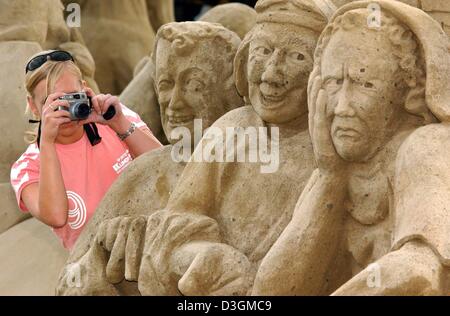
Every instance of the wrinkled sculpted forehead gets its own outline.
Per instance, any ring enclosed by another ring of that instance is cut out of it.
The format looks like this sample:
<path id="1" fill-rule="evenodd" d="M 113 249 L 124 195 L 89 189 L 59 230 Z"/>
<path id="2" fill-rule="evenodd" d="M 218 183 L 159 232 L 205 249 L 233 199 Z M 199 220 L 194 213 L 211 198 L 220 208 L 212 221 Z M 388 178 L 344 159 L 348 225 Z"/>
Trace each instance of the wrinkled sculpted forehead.
<path id="1" fill-rule="evenodd" d="M 348 75 L 355 80 L 361 77 L 366 80 L 392 80 L 395 73 L 399 67 L 397 58 L 394 55 L 394 48 L 385 32 L 370 29 L 366 27 L 359 26 L 348 30 L 337 30 L 331 37 L 329 42 L 325 48 L 321 60 L 322 80 L 325 81 L 330 78 L 343 78 L 344 72 L 348 71 Z"/>
<path id="2" fill-rule="evenodd" d="M 317 42 L 318 34 L 306 28 L 290 24 L 283 24 L 266 22 L 257 25 L 252 31 L 253 36 L 252 37 L 251 46 L 253 46 L 257 43 L 263 41 L 270 44 L 273 48 L 286 49 L 286 50 L 293 49 L 300 49 L 308 52 L 312 56 Z"/>
<path id="3" fill-rule="evenodd" d="M 173 78 L 171 79 L 176 80 L 179 74 L 187 70 L 192 69 L 202 70 L 207 78 L 204 79 L 216 78 L 218 75 L 223 74 L 223 69 L 225 65 L 225 58 L 221 57 L 219 53 L 220 47 L 214 47 L 213 43 L 205 40 L 197 42 L 199 44 L 187 54 L 182 56 L 173 48 L 172 43 L 164 39 L 160 39 L 156 49 L 156 78 L 157 80 L 163 76 Z M 222 68 L 217 66 L 222 64 Z"/>

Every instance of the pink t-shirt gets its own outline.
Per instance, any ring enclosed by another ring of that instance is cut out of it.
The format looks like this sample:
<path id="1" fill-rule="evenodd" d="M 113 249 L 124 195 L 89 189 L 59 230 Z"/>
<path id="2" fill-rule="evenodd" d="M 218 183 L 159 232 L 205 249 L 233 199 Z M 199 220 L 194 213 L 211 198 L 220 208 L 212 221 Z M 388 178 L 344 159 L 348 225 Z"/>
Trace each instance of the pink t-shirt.
<path id="1" fill-rule="evenodd" d="M 53 229 L 61 240 L 65 248 L 71 249 L 75 243 L 83 228 L 92 216 L 97 206 L 111 185 L 123 170 L 133 161 L 126 143 L 120 140 L 112 129 L 105 125 L 97 124 L 98 130 L 102 140 L 98 145 L 92 146 L 89 141 L 86 134 L 78 141 L 68 145 L 56 144 L 56 149 L 60 164 L 69 204 L 68 220 L 65 226 Z M 15 191 L 18 204 L 22 211 L 28 211 L 21 198 L 22 190 L 28 185 L 39 182 L 39 150 L 36 143 L 30 145 L 26 151 L 11 168 L 11 183 Z M 123 112 L 130 121 L 136 123 L 137 127 L 145 131 L 150 131 L 146 124 L 142 121 L 138 115 L 122 105 Z M 156 148 L 161 146 L 158 140 L 154 138 Z"/>

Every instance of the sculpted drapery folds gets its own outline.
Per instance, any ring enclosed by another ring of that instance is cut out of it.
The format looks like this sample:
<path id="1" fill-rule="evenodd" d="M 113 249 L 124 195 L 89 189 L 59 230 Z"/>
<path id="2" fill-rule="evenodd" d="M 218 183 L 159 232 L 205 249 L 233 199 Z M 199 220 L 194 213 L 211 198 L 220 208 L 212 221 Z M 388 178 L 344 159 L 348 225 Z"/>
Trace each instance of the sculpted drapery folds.
<path id="1" fill-rule="evenodd" d="M 449 195 L 448 187 L 432 169 L 446 170 L 436 141 L 424 142 L 424 133 L 442 136 L 442 125 L 432 124 L 413 133 L 421 125 L 450 119 L 448 103 L 450 82 L 449 73 L 450 64 L 448 39 L 440 26 L 422 11 L 397 2 L 381 0 L 354 3 L 341 7 L 322 34 L 315 55 L 315 66 L 309 81 L 310 130 L 318 168 L 311 177 L 309 185 L 300 198 L 292 220 L 262 263 L 255 282 L 254 294 L 322 294 L 349 295 L 416 295 L 449 293 L 447 282 L 448 267 L 450 214 L 445 205 Z M 382 24 L 375 26 L 370 24 L 368 7 L 370 3 L 379 5 Z"/>

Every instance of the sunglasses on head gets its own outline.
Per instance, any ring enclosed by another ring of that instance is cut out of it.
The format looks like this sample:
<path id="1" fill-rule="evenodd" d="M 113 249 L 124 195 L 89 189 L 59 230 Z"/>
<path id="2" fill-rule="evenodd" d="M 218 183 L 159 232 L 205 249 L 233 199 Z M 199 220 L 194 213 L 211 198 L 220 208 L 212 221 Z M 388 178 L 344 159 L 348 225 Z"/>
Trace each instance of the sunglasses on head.
<path id="1" fill-rule="evenodd" d="M 29 61 L 26 67 L 26 73 L 30 72 L 28 71 L 33 71 L 37 69 L 50 60 L 53 61 L 57 61 L 62 62 L 72 60 L 70 61 L 74 61 L 74 60 L 71 54 L 65 51 L 54 51 L 49 53 L 41 55 L 35 57 Z"/>

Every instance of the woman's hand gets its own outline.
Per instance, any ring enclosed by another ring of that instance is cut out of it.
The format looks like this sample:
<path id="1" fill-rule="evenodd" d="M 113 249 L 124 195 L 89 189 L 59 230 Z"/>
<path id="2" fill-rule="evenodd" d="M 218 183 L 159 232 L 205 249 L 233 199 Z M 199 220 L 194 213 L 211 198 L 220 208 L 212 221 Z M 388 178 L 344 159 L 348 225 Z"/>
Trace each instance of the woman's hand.
<path id="1" fill-rule="evenodd" d="M 118 97 L 107 94 L 101 94 L 95 95 L 92 89 L 88 88 L 84 88 L 86 93 L 91 99 L 92 105 L 93 110 L 88 119 L 82 121 L 78 124 L 97 123 L 107 125 L 117 132 L 122 133 L 128 129 L 130 125 L 130 123 L 126 118 L 122 111 L 122 107 Z M 109 120 L 105 120 L 103 116 L 108 110 L 112 105 L 115 109 L 116 114 Z"/>
<path id="2" fill-rule="evenodd" d="M 48 96 L 44 105 L 42 108 L 41 123 L 42 121 L 41 134 L 41 142 L 54 143 L 58 135 L 59 128 L 62 124 L 71 122 L 70 115 L 69 111 L 61 110 L 57 110 L 59 106 L 69 107 L 68 101 L 61 100 L 57 99 L 65 95 L 62 91 Z"/>

